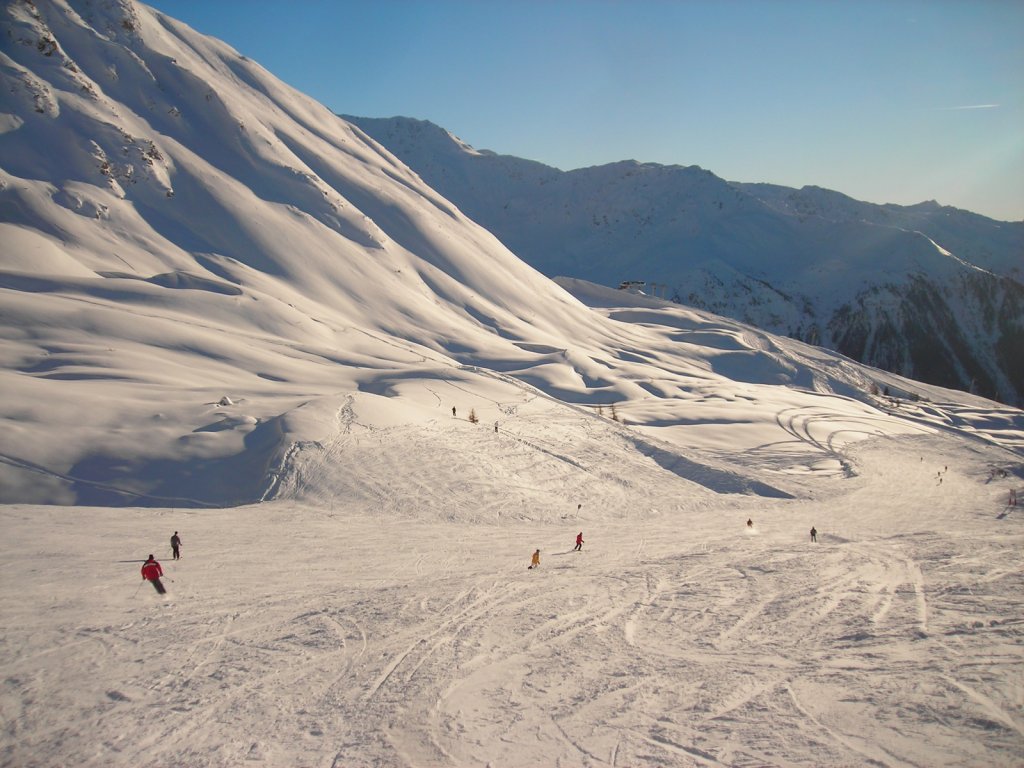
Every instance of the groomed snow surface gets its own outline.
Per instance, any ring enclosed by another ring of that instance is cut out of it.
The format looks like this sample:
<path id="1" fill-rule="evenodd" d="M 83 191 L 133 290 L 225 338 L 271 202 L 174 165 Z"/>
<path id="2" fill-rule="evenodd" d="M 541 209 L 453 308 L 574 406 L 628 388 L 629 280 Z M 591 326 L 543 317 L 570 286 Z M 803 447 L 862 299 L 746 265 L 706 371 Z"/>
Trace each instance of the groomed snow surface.
<path id="1" fill-rule="evenodd" d="M 311 499 L 323 488 L 348 489 L 329 501 L 285 501 L 228 509 L 0 507 L 2 717 L 4 766 L 992 766 L 1019 766 L 1024 758 L 1024 678 L 1022 672 L 1024 510 L 1007 507 L 1009 490 L 1023 486 L 1003 449 L 936 434 L 863 440 L 847 448 L 845 473 L 809 474 L 803 500 L 710 493 L 683 481 L 647 487 L 643 459 L 596 454 L 605 445 L 586 438 L 592 415 L 523 407 L 494 426 L 451 417 L 446 401 L 432 423 L 366 427 L 349 400 L 333 440 L 296 461 Z M 548 504 L 515 512 L 505 498 L 520 477 L 543 490 Z M 170 594 L 161 598 L 138 574 L 150 551 L 163 561 Z M 177 530 L 184 541 L 181 561 L 170 560 L 168 539 Z M 581 436 L 574 453 L 555 456 L 544 446 L 568 446 L 573 432 Z M 614 477 L 602 476 L 600 461 L 618 466 Z M 359 470 L 337 461 L 344 452 L 357 459 Z M 571 551 L 580 530 L 586 540 L 581 552 Z M 541 568 L 525 567 L 539 547 Z"/>

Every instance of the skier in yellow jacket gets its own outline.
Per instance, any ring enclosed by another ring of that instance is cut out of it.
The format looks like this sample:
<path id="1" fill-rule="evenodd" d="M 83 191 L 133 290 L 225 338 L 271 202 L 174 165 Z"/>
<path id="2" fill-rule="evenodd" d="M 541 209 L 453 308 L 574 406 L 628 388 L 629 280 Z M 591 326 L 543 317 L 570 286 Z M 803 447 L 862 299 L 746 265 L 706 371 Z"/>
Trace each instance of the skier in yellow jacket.
<path id="1" fill-rule="evenodd" d="M 538 549 L 532 554 L 531 564 L 528 568 L 529 570 L 540 566 L 540 550 Z"/>

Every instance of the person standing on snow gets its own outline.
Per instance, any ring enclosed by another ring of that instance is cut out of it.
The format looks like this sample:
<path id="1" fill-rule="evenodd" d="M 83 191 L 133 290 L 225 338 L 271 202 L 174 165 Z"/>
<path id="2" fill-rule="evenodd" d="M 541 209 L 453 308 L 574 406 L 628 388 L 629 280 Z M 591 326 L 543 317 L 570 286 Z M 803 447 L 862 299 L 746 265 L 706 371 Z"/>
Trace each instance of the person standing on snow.
<path id="1" fill-rule="evenodd" d="M 533 554 L 531 560 L 531 564 L 528 569 L 538 568 L 540 564 L 540 551 L 538 548 Z"/>
<path id="2" fill-rule="evenodd" d="M 810 528 L 810 537 L 812 542 L 817 542 L 817 532 L 815 527 Z"/>
<path id="3" fill-rule="evenodd" d="M 154 555 L 150 554 L 148 559 L 143 565 L 141 569 L 142 578 L 151 582 L 156 590 L 159 594 L 165 594 L 166 590 L 160 580 L 163 575 L 162 569 L 160 565 L 155 559 Z"/>
<path id="4" fill-rule="evenodd" d="M 581 551 L 583 543 L 584 543 L 583 536 L 582 532 L 579 532 L 576 538 L 576 543 L 574 551 Z"/>
<path id="5" fill-rule="evenodd" d="M 174 560 L 180 559 L 180 554 L 181 540 L 176 530 L 170 540 L 170 542 L 172 549 L 172 555 Z"/>

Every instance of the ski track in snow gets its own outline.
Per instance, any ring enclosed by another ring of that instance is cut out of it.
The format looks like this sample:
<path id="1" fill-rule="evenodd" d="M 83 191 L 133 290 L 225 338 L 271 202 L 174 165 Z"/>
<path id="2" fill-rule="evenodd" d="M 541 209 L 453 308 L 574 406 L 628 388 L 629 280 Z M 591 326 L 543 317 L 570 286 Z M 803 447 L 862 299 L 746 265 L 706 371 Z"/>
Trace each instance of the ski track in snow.
<path id="1" fill-rule="evenodd" d="M 489 514 L 466 521 L 444 512 L 421 519 L 341 508 L 282 501 L 241 509 L 189 511 L 183 560 L 165 562 L 171 595 L 164 599 L 132 585 L 138 564 L 117 563 L 139 527 L 169 531 L 167 511 L 79 509 L 70 528 L 55 508 L 4 507 L 3 563 L 29 594 L 3 597 L 3 766 L 88 765 L 575 765 L 784 766 L 793 764 L 907 766 L 1019 764 L 1024 751 L 1021 639 L 1024 634 L 1024 579 L 1020 567 L 1021 522 L 976 505 L 984 466 L 965 467 L 938 489 L 922 457 L 898 460 L 881 444 L 857 451 L 858 475 L 826 502 L 724 497 L 708 510 L 621 520 L 611 516 L 541 522 L 491 516 L 500 498 L 481 499 Z M 360 432 L 341 407 L 336 434 L 299 472 L 321 471 L 354 450 L 371 479 L 399 471 L 394 440 L 420 456 L 415 433 Z M 416 497 L 429 486 L 412 467 L 380 501 Z M 80 576 L 75 595 L 63 595 L 53 568 L 63 558 Z M 499 435 L 513 476 L 523 442 Z M 524 568 L 535 545 L 543 549 L 540 569 Z M 32 543 L 44 530 L 56 545 L 48 552 Z M 460 473 L 470 465 L 451 450 L 445 456 Z M 811 521 L 821 530 L 819 545 L 804 540 Z M 922 450 L 941 450 L 942 440 L 915 439 Z M 587 538 L 582 553 L 570 549 L 579 528 Z"/>

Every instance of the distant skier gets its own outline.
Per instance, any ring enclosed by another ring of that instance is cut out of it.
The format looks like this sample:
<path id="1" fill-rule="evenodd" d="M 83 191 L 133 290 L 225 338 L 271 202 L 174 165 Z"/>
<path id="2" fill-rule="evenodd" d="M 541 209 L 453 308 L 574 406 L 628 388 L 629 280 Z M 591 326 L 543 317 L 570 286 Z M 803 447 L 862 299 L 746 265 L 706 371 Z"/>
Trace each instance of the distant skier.
<path id="1" fill-rule="evenodd" d="M 749 517 L 745 525 L 749 528 L 751 528 L 753 527 L 753 523 L 751 518 L 750 520 Z"/>
<path id="2" fill-rule="evenodd" d="M 539 568 L 540 562 L 540 551 L 538 548 L 533 554 L 531 560 L 531 564 L 527 569 Z"/>
<path id="3" fill-rule="evenodd" d="M 142 578 L 151 582 L 156 590 L 159 594 L 165 594 L 166 590 L 160 580 L 163 575 L 162 569 L 160 565 L 155 559 L 154 555 L 150 554 L 148 559 L 143 565 L 141 569 Z"/>
<path id="4" fill-rule="evenodd" d="M 456 408 L 454 405 L 452 408 L 452 413 L 454 419 L 456 416 Z"/>
<path id="5" fill-rule="evenodd" d="M 170 539 L 170 543 L 172 548 L 172 555 L 174 560 L 180 559 L 180 554 L 181 540 L 176 530 Z"/>
<path id="6" fill-rule="evenodd" d="M 812 542 L 817 542 L 817 532 L 815 527 L 810 528 L 810 537 Z"/>
<path id="7" fill-rule="evenodd" d="M 574 551 L 581 551 L 583 543 L 584 543 L 583 536 L 582 532 L 579 532 L 576 538 L 576 541 Z"/>

